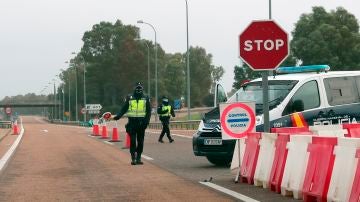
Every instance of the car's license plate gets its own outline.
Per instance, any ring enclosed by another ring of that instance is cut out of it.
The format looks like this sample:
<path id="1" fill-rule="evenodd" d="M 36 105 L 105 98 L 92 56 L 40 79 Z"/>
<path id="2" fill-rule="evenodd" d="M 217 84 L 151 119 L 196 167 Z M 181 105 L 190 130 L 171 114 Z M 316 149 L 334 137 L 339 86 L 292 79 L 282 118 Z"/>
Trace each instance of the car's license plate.
<path id="1" fill-rule="evenodd" d="M 222 145 L 222 139 L 205 139 L 204 141 L 204 145 Z"/>

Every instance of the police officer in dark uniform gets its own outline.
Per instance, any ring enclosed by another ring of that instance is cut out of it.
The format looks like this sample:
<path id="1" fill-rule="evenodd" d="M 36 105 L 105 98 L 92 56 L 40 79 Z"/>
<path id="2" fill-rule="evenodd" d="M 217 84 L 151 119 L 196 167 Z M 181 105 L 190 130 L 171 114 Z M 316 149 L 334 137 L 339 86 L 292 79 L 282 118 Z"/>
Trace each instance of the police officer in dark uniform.
<path id="1" fill-rule="evenodd" d="M 162 123 L 163 128 L 158 140 L 161 143 L 163 143 L 163 140 L 162 140 L 166 132 L 167 138 L 168 138 L 170 143 L 171 143 L 174 141 L 171 136 L 169 127 L 170 117 L 175 117 L 175 114 L 172 106 L 170 104 L 169 106 L 169 101 L 167 97 L 164 96 L 162 99 L 162 105 L 158 107 L 157 111 L 160 116 L 160 120 Z"/>
<path id="2" fill-rule="evenodd" d="M 128 95 L 124 104 L 120 112 L 116 115 L 112 117 L 115 120 L 119 120 L 126 112 L 128 117 L 128 122 L 125 127 L 127 132 L 130 136 L 130 144 L 131 164 L 134 165 L 138 164 L 139 165 L 144 164 L 141 160 L 141 155 L 143 151 L 144 140 L 145 130 L 148 126 L 151 114 L 151 110 L 150 101 L 148 97 L 143 94 L 143 87 L 141 83 L 137 81 L 134 91 L 132 95 Z"/>

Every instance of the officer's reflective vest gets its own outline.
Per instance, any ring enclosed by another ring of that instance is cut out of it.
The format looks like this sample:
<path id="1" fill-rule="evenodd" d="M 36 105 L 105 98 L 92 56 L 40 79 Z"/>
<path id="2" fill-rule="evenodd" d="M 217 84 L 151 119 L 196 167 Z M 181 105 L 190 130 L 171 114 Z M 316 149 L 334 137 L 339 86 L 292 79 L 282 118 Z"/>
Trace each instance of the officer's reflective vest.
<path id="1" fill-rule="evenodd" d="M 165 111 L 167 108 L 168 110 L 166 113 L 162 114 L 160 114 L 160 116 L 165 117 L 167 116 L 170 117 L 171 111 L 171 107 L 169 104 L 168 106 L 164 106 L 162 107 L 162 111 Z"/>
<path id="2" fill-rule="evenodd" d="M 127 114 L 128 117 L 145 117 L 146 113 L 146 99 L 144 98 L 139 99 L 138 102 L 136 99 L 132 99 L 132 97 L 129 101 L 129 106 Z"/>

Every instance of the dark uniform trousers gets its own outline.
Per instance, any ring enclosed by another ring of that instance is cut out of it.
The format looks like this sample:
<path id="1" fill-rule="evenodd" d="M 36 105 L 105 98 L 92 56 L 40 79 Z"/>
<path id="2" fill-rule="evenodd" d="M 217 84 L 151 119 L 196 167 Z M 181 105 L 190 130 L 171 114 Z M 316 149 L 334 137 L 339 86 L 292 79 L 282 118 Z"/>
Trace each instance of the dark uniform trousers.
<path id="1" fill-rule="evenodd" d="M 126 126 L 126 131 L 129 133 L 130 137 L 130 153 L 133 154 L 137 153 L 138 156 L 142 154 L 143 150 L 144 142 L 144 138 L 146 126 L 143 122 L 142 119 L 144 118 L 131 118 L 134 120 L 129 120 L 129 122 Z M 137 142 L 139 144 L 136 144 L 136 140 Z M 138 119 L 140 120 L 135 120 Z"/>
<path id="2" fill-rule="evenodd" d="M 171 135 L 170 137 L 169 121 L 170 117 L 161 117 L 160 119 L 162 123 L 162 131 L 160 135 L 159 140 L 163 140 L 162 139 L 166 133 L 168 139 L 171 140 L 172 140 Z"/>

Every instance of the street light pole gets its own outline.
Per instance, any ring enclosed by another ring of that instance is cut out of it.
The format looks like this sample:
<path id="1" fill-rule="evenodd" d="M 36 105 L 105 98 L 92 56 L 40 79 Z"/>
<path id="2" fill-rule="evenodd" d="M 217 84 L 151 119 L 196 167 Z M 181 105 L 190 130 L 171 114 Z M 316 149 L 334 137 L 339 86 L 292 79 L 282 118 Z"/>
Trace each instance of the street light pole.
<path id="1" fill-rule="evenodd" d="M 147 90 L 149 98 L 151 98 L 151 89 L 150 85 L 151 87 L 150 78 L 150 50 L 149 46 L 146 41 L 144 41 L 140 39 L 136 38 L 135 40 L 137 41 L 141 41 L 142 42 L 146 45 L 147 49 L 147 61 L 148 65 L 147 63 L 148 69 L 147 67 L 148 85 L 148 90 Z"/>
<path id="2" fill-rule="evenodd" d="M 84 106 L 83 106 L 85 109 L 86 105 L 86 65 L 87 64 L 83 63 L 83 68 L 84 66 L 83 71 L 84 71 L 83 74 L 84 87 L 83 92 L 84 90 L 83 94 L 84 92 Z M 86 112 L 85 110 L 84 117 L 84 122 L 86 122 Z"/>
<path id="3" fill-rule="evenodd" d="M 62 108 L 63 112 L 62 113 L 62 119 L 64 122 L 65 110 L 65 85 L 63 85 L 62 92 L 62 98 L 63 102 L 61 103 L 63 103 Z"/>
<path id="4" fill-rule="evenodd" d="M 70 81 L 71 83 L 70 75 L 70 71 L 69 69 L 68 76 L 68 82 L 69 80 L 68 84 L 69 82 L 68 86 L 69 84 L 68 91 L 68 101 L 69 105 L 68 103 L 69 117 L 69 122 L 71 119 L 71 96 Z"/>
<path id="5" fill-rule="evenodd" d="M 185 0 L 186 4 L 186 22 L 187 38 L 187 62 L 186 60 L 187 66 L 187 99 L 188 115 L 188 120 L 190 120 L 190 107 L 191 109 L 190 102 L 190 75 L 189 58 L 189 39 L 188 22 L 188 4 L 187 0 Z"/>
<path id="6" fill-rule="evenodd" d="M 76 81 L 75 88 L 75 117 L 76 117 L 75 121 L 78 121 L 78 91 L 77 82 L 78 84 L 77 79 L 77 68 L 75 64 L 75 83 Z"/>
<path id="7" fill-rule="evenodd" d="M 142 20 L 138 20 L 137 23 L 147 24 L 148 25 L 153 29 L 155 36 L 155 105 L 157 109 L 158 106 L 158 83 L 157 66 L 157 42 L 156 31 L 153 25 L 149 23 L 145 22 Z M 155 113 L 155 120 L 157 120 L 157 113 Z"/>

